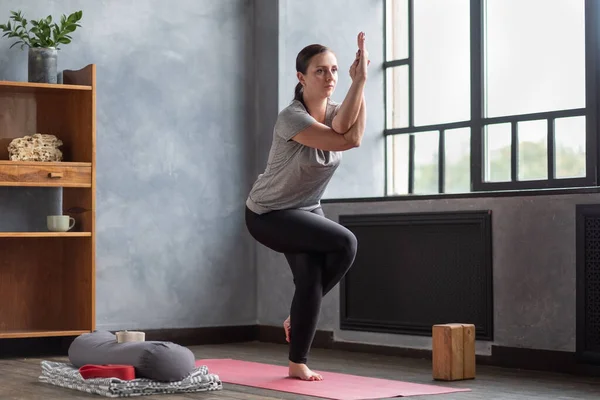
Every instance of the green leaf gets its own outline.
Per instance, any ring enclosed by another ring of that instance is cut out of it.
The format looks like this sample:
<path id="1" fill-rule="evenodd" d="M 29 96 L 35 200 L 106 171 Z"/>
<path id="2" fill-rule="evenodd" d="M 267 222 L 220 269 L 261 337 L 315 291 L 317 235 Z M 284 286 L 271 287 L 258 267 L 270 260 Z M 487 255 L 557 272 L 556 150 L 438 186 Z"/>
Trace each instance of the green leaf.
<path id="1" fill-rule="evenodd" d="M 12 10 L 7 24 L 0 24 L 0 28 L 5 34 L 1 37 L 16 38 L 20 39 L 12 46 L 21 44 L 22 49 L 25 44 L 31 47 L 54 47 L 58 48 L 59 43 L 66 44 L 71 43 L 72 37 L 69 35 L 82 25 L 77 23 L 82 17 L 83 13 L 81 10 L 73 12 L 68 16 L 64 14 L 59 18 L 60 24 L 53 22 L 52 15 L 35 20 L 28 21 L 23 15 L 21 11 L 16 11 Z M 31 23 L 32 29 L 28 30 L 27 23 Z"/>

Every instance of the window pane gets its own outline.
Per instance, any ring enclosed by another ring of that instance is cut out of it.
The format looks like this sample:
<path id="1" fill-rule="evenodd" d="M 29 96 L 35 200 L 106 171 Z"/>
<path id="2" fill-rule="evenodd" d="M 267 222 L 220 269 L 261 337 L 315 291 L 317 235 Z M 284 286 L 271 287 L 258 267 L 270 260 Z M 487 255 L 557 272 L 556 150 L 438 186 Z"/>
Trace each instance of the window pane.
<path id="1" fill-rule="evenodd" d="M 489 117 L 585 107 L 585 71 L 584 0 L 486 0 L 485 5 L 485 79 L 486 83 L 485 114 Z"/>
<path id="2" fill-rule="evenodd" d="M 414 0 L 414 85 L 415 107 L 415 126 L 470 120 L 470 0 Z"/>
<path id="3" fill-rule="evenodd" d="M 444 189 L 445 193 L 457 193 L 470 191 L 470 164 L 471 160 L 470 153 L 470 128 L 459 128 L 445 131 L 445 147 L 444 151 L 445 161 L 445 169 L 444 173 L 445 185 Z"/>
<path id="4" fill-rule="evenodd" d="M 386 72 L 387 74 L 387 128 L 400 128 L 407 127 L 409 119 L 408 116 L 409 109 L 408 92 L 408 65 L 405 65 L 392 68 L 388 68 Z"/>
<path id="5" fill-rule="evenodd" d="M 393 135 L 391 136 L 387 136 L 387 169 L 388 195 L 397 195 L 408 194 L 409 160 L 409 135 Z"/>
<path id="6" fill-rule="evenodd" d="M 387 32 L 386 39 L 386 55 L 387 61 L 392 60 L 408 58 L 408 0 L 387 0 L 386 9 L 386 28 Z"/>
<path id="7" fill-rule="evenodd" d="M 484 131 L 485 181 L 490 182 L 507 181 L 511 181 L 511 123 L 487 125 Z"/>
<path id="8" fill-rule="evenodd" d="M 518 148 L 518 180 L 524 180 L 548 179 L 548 175 L 547 171 L 548 167 L 547 146 L 547 120 L 537 120 L 535 121 L 528 121 L 518 122 L 517 126 Z"/>
<path id="9" fill-rule="evenodd" d="M 437 130 L 430 132 L 422 132 L 414 134 L 415 149 L 414 150 L 414 194 L 424 194 L 439 193 L 438 179 L 439 151 L 439 134 Z"/>
<path id="10" fill-rule="evenodd" d="M 577 117 L 561 118 L 555 120 L 554 130 L 555 146 L 555 174 L 556 178 L 586 177 L 586 120 L 584 116 Z"/>

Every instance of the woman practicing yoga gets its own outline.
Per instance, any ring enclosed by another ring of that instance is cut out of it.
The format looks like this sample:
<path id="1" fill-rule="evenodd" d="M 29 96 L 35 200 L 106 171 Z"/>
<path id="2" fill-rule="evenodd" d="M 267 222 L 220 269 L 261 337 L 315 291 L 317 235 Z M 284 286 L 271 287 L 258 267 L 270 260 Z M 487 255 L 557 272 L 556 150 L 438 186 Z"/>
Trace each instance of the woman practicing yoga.
<path id="1" fill-rule="evenodd" d="M 337 83 L 338 69 L 336 57 L 330 49 L 317 44 L 310 45 L 301 50 L 296 59 L 297 83 L 293 102 L 279 113 L 274 129 L 273 140 L 266 168 L 253 185 L 246 202 L 246 224 L 250 233 L 259 243 L 285 255 L 292 272 L 295 289 L 288 319 L 283 324 L 289 344 L 289 376 L 305 380 L 322 380 L 321 376 L 307 368 L 307 357 L 315 334 L 322 299 L 341 279 L 353 264 L 358 243 L 352 232 L 339 224 L 324 217 L 320 203 L 321 197 L 340 162 L 342 151 L 359 147 L 365 130 L 366 107 L 363 93 L 367 78 L 368 55 L 365 45 L 365 35 L 361 32 L 358 36 L 358 51 L 349 71 L 352 83 L 342 103 L 338 104 L 330 99 Z"/>

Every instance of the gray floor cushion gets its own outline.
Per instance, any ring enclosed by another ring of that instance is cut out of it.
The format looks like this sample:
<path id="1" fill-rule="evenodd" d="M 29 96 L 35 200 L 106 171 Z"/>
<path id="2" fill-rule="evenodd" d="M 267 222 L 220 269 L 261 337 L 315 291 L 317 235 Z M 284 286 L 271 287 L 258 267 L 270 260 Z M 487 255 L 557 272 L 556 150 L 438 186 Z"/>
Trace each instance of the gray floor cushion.
<path id="1" fill-rule="evenodd" d="M 116 337 L 113 333 L 106 331 L 95 331 L 90 333 L 83 334 L 74 339 L 68 350 L 68 356 L 71 363 L 78 368 L 87 364 L 103 365 L 108 364 L 132 365 L 136 371 L 136 377 L 145 378 L 161 381 L 177 381 L 183 379 L 195 370 L 195 356 L 189 349 L 174 343 L 165 341 L 150 341 L 117 343 Z"/>

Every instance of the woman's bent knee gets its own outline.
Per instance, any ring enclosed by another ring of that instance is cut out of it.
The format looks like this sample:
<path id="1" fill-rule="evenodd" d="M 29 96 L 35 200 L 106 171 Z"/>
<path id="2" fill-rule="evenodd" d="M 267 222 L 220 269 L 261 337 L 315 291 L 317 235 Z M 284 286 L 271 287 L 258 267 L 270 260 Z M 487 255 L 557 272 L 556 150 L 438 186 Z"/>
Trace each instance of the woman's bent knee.
<path id="1" fill-rule="evenodd" d="M 357 252 L 358 242 L 356 237 L 352 231 L 346 229 L 344 233 L 340 238 L 340 242 L 343 250 L 350 258 L 354 258 Z"/>

